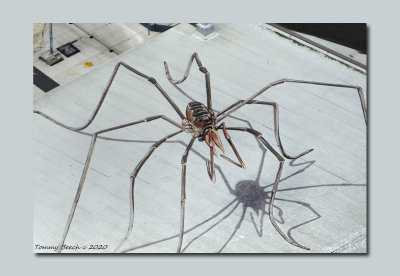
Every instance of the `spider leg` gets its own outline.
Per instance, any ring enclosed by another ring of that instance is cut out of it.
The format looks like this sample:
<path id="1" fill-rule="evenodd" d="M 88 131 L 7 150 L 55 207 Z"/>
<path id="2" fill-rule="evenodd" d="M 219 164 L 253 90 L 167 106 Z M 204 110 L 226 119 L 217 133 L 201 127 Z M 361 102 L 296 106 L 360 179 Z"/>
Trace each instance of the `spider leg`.
<path id="1" fill-rule="evenodd" d="M 221 214 L 226 210 L 234 203 L 238 200 L 234 199 L 227 205 L 221 209 L 216 213 L 210 217 L 203 221 L 193 226 L 189 229 L 185 230 L 184 233 L 185 234 L 193 230 L 210 221 L 215 218 Z M 131 251 L 141 248 L 142 248 L 159 243 L 178 237 L 179 237 L 179 234 L 177 234 L 166 238 L 160 239 L 156 241 L 151 242 L 135 247 L 127 249 L 121 252 L 121 253 L 125 253 Z M 185 250 L 191 243 L 190 241 L 181 252 L 185 251 Z"/>
<path id="2" fill-rule="evenodd" d="M 114 251 L 114 253 L 118 251 L 118 249 L 126 242 L 129 237 L 132 231 L 134 220 L 134 186 L 136 177 L 142 167 L 149 158 L 151 155 L 155 150 L 157 148 L 166 141 L 170 138 L 171 138 L 183 132 L 183 130 L 181 130 L 166 136 L 152 145 L 149 149 L 147 153 L 145 155 L 139 162 L 131 174 L 130 178 L 131 182 L 130 189 L 130 219 L 127 232 L 125 236 L 121 241 Z"/>
<path id="3" fill-rule="evenodd" d="M 224 134 L 225 137 L 229 143 L 237 158 L 240 163 L 240 164 L 234 161 L 228 157 L 222 154 L 220 156 L 229 161 L 235 165 L 241 168 L 245 169 L 246 167 L 239 154 L 236 148 L 233 143 L 231 138 L 226 130 L 226 128 L 225 123 L 222 123 L 221 125 L 216 128 L 219 129 L 222 127 Z"/>
<path id="4" fill-rule="evenodd" d="M 289 155 L 284 149 L 281 141 L 279 129 L 279 108 L 278 104 L 274 102 L 269 102 L 252 100 L 247 103 L 248 104 L 253 104 L 268 105 L 273 106 L 274 110 L 274 131 L 276 140 L 279 148 L 280 148 L 281 152 L 285 158 L 290 159 L 296 159 L 309 153 L 314 149 L 310 149 L 299 154 L 294 156 Z M 227 111 L 235 107 L 243 102 L 244 102 L 244 100 L 240 100 L 220 112 L 220 114 L 222 114 Z"/>
<path id="5" fill-rule="evenodd" d="M 273 214 L 273 210 L 275 197 L 277 192 L 282 171 L 285 159 L 277 152 L 274 149 L 262 136 L 262 134 L 254 129 L 241 127 L 229 127 L 225 129 L 246 132 L 250 133 L 259 139 L 264 145 L 267 149 L 271 151 L 280 162 L 278 171 L 275 180 L 271 194 L 271 198 L 269 204 L 269 217 L 271 222 L 274 227 L 283 238 L 289 243 L 293 245 L 303 249 L 310 250 L 310 249 L 299 244 L 291 239 L 281 230 L 277 224 Z"/>
<path id="6" fill-rule="evenodd" d="M 207 70 L 202 64 L 199 58 L 197 53 L 194 53 L 189 60 L 185 73 L 182 79 L 181 79 L 177 81 L 173 79 L 172 78 L 169 71 L 168 65 L 165 61 L 164 64 L 165 70 L 168 80 L 173 84 L 179 84 L 186 80 L 189 74 L 192 64 L 194 60 L 195 59 L 200 71 L 205 74 L 206 87 L 207 99 L 207 105 L 208 109 L 212 109 L 211 91 L 210 78 L 210 74 Z"/>
<path id="7" fill-rule="evenodd" d="M 98 135 L 104 133 L 131 126 L 146 122 L 149 122 L 158 119 L 163 119 L 172 124 L 182 129 L 182 126 L 176 123 L 167 117 L 162 115 L 148 117 L 142 120 L 133 122 L 131 123 L 125 124 L 110 128 L 98 131 L 96 133 L 92 134 L 92 138 L 87 157 L 81 177 L 76 194 L 69 216 L 67 221 L 61 241 L 57 250 L 58 253 L 61 253 L 62 247 L 63 246 L 71 224 L 74 215 L 83 187 L 89 166 L 90 162 L 93 152 L 96 140 Z M 183 130 L 178 131 L 182 132 Z"/>
<path id="8" fill-rule="evenodd" d="M 57 253 L 61 253 L 62 249 L 63 246 L 67 235 L 78 203 L 83 186 L 87 173 L 89 165 L 93 151 L 97 136 L 97 134 L 93 134 L 90 146 L 85 164 L 78 187 L 74 200 L 68 219 L 65 227 L 61 241 L 57 249 Z"/>
<path id="9" fill-rule="evenodd" d="M 36 113 L 46 118 L 56 124 L 64 128 L 68 129 L 72 131 L 77 131 L 82 130 L 88 127 L 93 121 L 102 105 L 114 79 L 121 65 L 130 71 L 141 77 L 146 79 L 157 88 L 183 120 L 185 117 L 178 107 L 174 102 L 163 89 L 154 78 L 148 76 L 123 62 L 118 62 L 116 65 L 112 74 L 95 109 L 92 114 L 87 123 L 79 127 L 74 127 L 65 125 L 65 124 L 58 121 L 46 114 L 40 111 L 34 110 L 33 113 Z"/>
<path id="10" fill-rule="evenodd" d="M 288 82 L 297 83 L 309 84 L 325 86 L 329 86 L 346 88 L 350 88 L 357 89 L 363 111 L 365 122 L 367 125 L 367 110 L 366 106 L 363 92 L 362 88 L 358 86 L 339 84 L 328 83 L 309 81 L 289 79 L 283 79 L 276 81 L 269 84 L 253 95 L 247 99 L 236 105 L 236 104 L 232 105 L 217 115 L 218 120 L 216 121 L 218 122 L 222 120 L 240 108 L 244 105 L 247 104 L 258 96 L 264 93 L 265 91 L 274 86 Z"/>
<path id="11" fill-rule="evenodd" d="M 194 143 L 196 138 L 194 137 L 193 136 L 187 147 L 181 160 L 182 168 L 181 190 L 181 203 L 180 224 L 180 230 L 179 241 L 177 251 L 177 253 L 180 253 L 183 239 L 184 229 L 184 220 L 185 210 L 186 190 L 186 166 L 188 158 L 189 152 Z"/>
<path id="12" fill-rule="evenodd" d="M 305 225 L 321 218 L 321 215 L 309 204 L 304 202 L 293 200 L 286 199 L 280 198 L 274 198 L 277 200 L 282 201 L 295 203 L 301 205 L 305 207 L 315 214 L 315 217 L 290 228 L 288 231 L 288 236 L 291 237 L 291 232 L 295 229 Z"/>
<path id="13" fill-rule="evenodd" d="M 214 165 L 214 151 L 213 147 L 210 147 L 210 159 L 211 160 L 207 159 L 206 160 L 207 171 L 211 180 L 215 183 L 216 181 Z"/>

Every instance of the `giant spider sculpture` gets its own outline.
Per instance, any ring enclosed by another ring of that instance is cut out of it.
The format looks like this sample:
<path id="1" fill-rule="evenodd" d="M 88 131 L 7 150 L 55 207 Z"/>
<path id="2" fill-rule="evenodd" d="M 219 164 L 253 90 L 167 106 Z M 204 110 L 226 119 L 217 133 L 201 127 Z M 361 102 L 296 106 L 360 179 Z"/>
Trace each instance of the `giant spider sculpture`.
<path id="1" fill-rule="evenodd" d="M 39 111 L 33 111 L 58 125 L 72 131 L 79 131 L 88 127 L 94 120 L 101 106 L 120 67 L 122 66 L 153 84 L 165 98 L 181 119 L 181 124 L 163 115 L 148 117 L 141 120 L 101 130 L 93 133 L 89 150 L 77 191 L 57 252 L 61 252 L 63 246 L 78 203 L 96 141 L 97 135 L 155 120 L 161 119 L 177 127 L 179 130 L 170 134 L 153 144 L 145 155 L 139 162 L 131 174 L 130 179 L 130 219 L 127 233 L 115 250 L 116 253 L 130 235 L 133 227 L 134 217 L 134 187 L 135 179 L 142 167 L 154 151 L 167 140 L 181 133 L 187 133 L 191 135 L 190 141 L 181 159 L 182 172 L 181 185 L 180 231 L 177 252 L 181 253 L 184 229 L 185 203 L 186 197 L 185 189 L 186 183 L 186 166 L 189 153 L 195 141 L 205 142 L 209 148 L 211 158 L 206 160 L 207 173 L 212 181 L 216 181 L 214 166 L 214 156 L 217 156 L 217 146 L 224 154 L 224 149 L 218 131 L 222 130 L 224 136 L 235 154 L 237 162 L 221 153 L 221 157 L 241 168 L 246 167 L 227 131 L 236 131 L 247 132 L 255 136 L 279 161 L 279 166 L 270 197 L 268 214 L 272 225 L 287 242 L 303 249 L 310 250 L 291 239 L 279 228 L 274 217 L 273 210 L 274 202 L 284 164 L 285 159 L 296 159 L 312 151 L 311 149 L 294 156 L 287 154 L 282 145 L 279 130 L 279 108 L 277 103 L 253 100 L 270 88 L 285 83 L 297 83 L 357 89 L 359 96 L 365 120 L 367 124 L 367 112 L 362 88 L 358 86 L 289 79 L 281 79 L 267 85 L 246 100 L 239 100 L 217 114 L 213 111 L 210 78 L 210 74 L 202 64 L 197 53 L 193 53 L 189 61 L 183 79 L 177 81 L 172 79 L 166 62 L 164 62 L 166 75 L 169 81 L 175 85 L 182 83 L 188 76 L 194 60 L 197 64 L 199 69 L 205 76 L 207 101 L 207 105 L 195 101 L 188 103 L 185 114 L 181 111 L 156 80 L 122 62 L 117 63 L 105 89 L 93 113 L 87 123 L 79 127 L 68 126 Z M 227 127 L 223 120 L 237 110 L 248 104 L 256 104 L 273 106 L 274 114 L 274 131 L 277 144 L 283 157 L 265 140 L 260 132 L 251 128 L 239 127 Z"/>

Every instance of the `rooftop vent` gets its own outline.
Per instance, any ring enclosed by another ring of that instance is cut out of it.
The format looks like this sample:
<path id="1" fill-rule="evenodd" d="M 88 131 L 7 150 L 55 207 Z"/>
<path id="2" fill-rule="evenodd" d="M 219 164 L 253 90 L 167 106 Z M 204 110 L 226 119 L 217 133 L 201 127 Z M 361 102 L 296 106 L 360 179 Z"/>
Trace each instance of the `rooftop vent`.
<path id="1" fill-rule="evenodd" d="M 200 40 L 205 41 L 209 40 L 217 36 L 218 36 L 218 34 L 214 29 L 214 24 L 210 23 L 200 23 L 196 24 L 196 32 L 192 35 L 196 38 Z"/>

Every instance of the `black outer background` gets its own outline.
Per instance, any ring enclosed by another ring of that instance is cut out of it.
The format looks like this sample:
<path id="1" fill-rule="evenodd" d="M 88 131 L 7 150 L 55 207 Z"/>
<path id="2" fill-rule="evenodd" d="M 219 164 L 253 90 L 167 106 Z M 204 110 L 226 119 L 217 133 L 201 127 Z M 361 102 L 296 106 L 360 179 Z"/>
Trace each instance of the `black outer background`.
<path id="1" fill-rule="evenodd" d="M 280 25 L 290 30 L 307 34 L 311 35 L 357 50 L 365 55 L 367 52 L 367 25 L 364 23 L 277 23 Z"/>

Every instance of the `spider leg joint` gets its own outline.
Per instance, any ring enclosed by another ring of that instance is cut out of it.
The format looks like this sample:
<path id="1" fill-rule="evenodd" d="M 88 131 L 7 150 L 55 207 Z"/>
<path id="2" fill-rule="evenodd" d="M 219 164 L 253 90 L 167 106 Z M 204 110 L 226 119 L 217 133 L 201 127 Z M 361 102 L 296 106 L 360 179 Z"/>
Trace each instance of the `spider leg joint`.
<path id="1" fill-rule="evenodd" d="M 142 121 L 147 122 L 149 122 L 154 120 L 157 119 L 165 117 L 166 116 L 160 115 L 156 115 L 158 116 L 154 116 L 146 118 Z"/>
<path id="2" fill-rule="evenodd" d="M 263 134 L 255 130 L 250 128 L 246 128 L 245 131 L 250 133 L 257 137 L 261 137 L 262 135 Z"/>
<path id="3" fill-rule="evenodd" d="M 200 69 L 199 70 L 203 73 L 208 73 L 207 69 L 205 68 L 207 67 L 202 66 L 198 68 Z"/>
<path id="4" fill-rule="evenodd" d="M 186 155 L 184 155 L 181 160 L 181 165 L 186 165 L 188 158 L 188 156 Z"/>
<path id="5" fill-rule="evenodd" d="M 283 79 L 281 79 L 274 82 L 270 83 L 271 86 L 273 86 L 283 83 L 284 83 L 288 80 L 285 78 Z"/>
<path id="6" fill-rule="evenodd" d="M 163 138 L 163 139 L 154 144 L 149 148 L 151 149 L 155 149 L 156 148 L 161 144 L 167 140 L 167 138 Z"/>
<path id="7" fill-rule="evenodd" d="M 155 78 L 151 77 L 147 79 L 150 83 L 155 84 L 157 84 L 157 82 Z"/>

